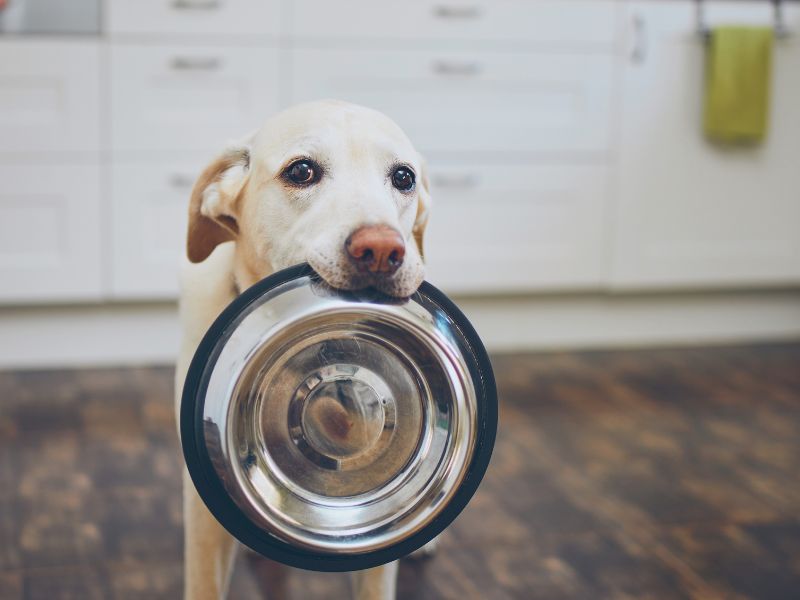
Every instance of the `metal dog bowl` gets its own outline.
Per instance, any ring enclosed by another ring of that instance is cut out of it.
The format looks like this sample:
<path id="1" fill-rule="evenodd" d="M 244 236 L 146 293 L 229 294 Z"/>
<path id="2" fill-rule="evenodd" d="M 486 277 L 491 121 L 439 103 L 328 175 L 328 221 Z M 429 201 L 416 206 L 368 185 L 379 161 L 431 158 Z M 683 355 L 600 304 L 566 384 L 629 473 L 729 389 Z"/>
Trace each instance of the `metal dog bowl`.
<path id="1" fill-rule="evenodd" d="M 493 373 L 482 343 L 462 313 L 437 289 L 425 282 L 411 298 L 400 301 L 372 292 L 340 292 L 324 284 L 307 265 L 298 265 L 268 277 L 239 296 L 215 321 L 198 348 L 187 375 L 181 406 L 181 435 L 185 460 L 194 483 L 211 512 L 231 534 L 259 553 L 292 566 L 323 571 L 357 570 L 389 562 L 418 549 L 442 531 L 466 506 L 486 470 L 496 434 L 497 406 Z"/>

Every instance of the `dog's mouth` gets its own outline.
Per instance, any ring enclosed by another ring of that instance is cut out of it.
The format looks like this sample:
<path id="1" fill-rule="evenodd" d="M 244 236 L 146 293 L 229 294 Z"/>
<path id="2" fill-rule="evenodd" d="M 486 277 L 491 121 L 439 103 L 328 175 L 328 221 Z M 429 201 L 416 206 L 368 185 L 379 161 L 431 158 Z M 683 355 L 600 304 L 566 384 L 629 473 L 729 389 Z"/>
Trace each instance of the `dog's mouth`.
<path id="1" fill-rule="evenodd" d="M 397 299 L 404 299 L 410 297 L 417 289 L 421 283 L 424 273 L 419 273 L 416 277 L 408 270 L 401 269 L 390 275 L 364 272 L 344 267 L 314 256 L 308 258 L 308 263 L 318 276 L 329 286 L 338 290 L 355 292 L 362 291 L 366 293 L 375 292 Z"/>
<path id="2" fill-rule="evenodd" d="M 320 296 L 324 296 L 335 295 L 351 301 L 366 302 L 374 302 L 382 304 L 401 304 L 407 301 L 410 295 L 400 296 L 386 293 L 372 285 L 368 285 L 356 288 L 348 287 L 348 288 L 333 286 L 315 271 L 312 277 L 312 285 Z"/>
<path id="3" fill-rule="evenodd" d="M 411 295 L 415 289 L 404 294 L 393 281 L 391 277 L 381 276 L 376 276 L 369 274 L 355 273 L 342 276 L 329 276 L 312 266 L 315 273 L 324 284 L 339 291 L 352 292 L 362 292 L 368 294 L 372 293 L 397 298 L 405 298 Z"/>

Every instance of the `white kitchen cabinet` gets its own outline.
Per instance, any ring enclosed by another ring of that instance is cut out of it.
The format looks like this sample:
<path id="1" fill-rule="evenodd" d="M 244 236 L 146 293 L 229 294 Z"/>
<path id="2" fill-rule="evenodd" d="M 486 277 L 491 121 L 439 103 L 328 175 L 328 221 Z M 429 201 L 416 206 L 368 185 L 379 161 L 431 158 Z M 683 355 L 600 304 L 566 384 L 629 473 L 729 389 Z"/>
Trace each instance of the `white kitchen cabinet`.
<path id="1" fill-rule="evenodd" d="M 107 0 L 107 29 L 112 34 L 161 34 L 252 35 L 276 35 L 280 30 L 280 0 Z"/>
<path id="2" fill-rule="evenodd" d="M 9 38 L 0 40 L 0 153 L 8 153 L 97 152 L 100 146 L 100 41 L 71 39 L 56 40 Z"/>
<path id="3" fill-rule="evenodd" d="M 372 40 L 432 41 L 438 44 L 451 41 L 508 43 L 567 44 L 612 44 L 615 36 L 615 19 L 618 3 L 604 0 L 543 0 L 532 2 L 513 0 L 412 0 L 401 3 L 376 2 L 372 0 L 293 0 L 287 3 L 292 34 L 303 39 Z"/>
<path id="4" fill-rule="evenodd" d="M 112 168 L 112 272 L 111 289 L 113 297 L 124 299 L 149 298 L 175 298 L 178 292 L 178 262 L 185 251 L 189 198 L 194 182 L 205 164 L 199 160 L 194 162 L 117 164 Z"/>
<path id="5" fill-rule="evenodd" d="M 291 97 L 293 102 L 333 97 L 377 108 L 396 120 L 422 152 L 447 157 L 470 154 L 515 156 L 522 153 L 574 158 L 573 154 L 602 156 L 609 148 L 609 139 L 613 60 L 611 53 L 525 52 L 373 49 L 369 52 L 338 48 L 295 48 L 292 53 Z"/>
<path id="6" fill-rule="evenodd" d="M 628 4 L 628 45 L 622 74 L 620 150 L 614 218 L 615 238 L 611 283 L 618 288 L 734 286 L 757 284 L 787 284 L 800 282 L 800 113 L 800 10 L 786 6 L 787 23 L 796 34 L 775 44 L 771 120 L 767 141 L 756 148 L 721 148 L 706 141 L 702 134 L 702 118 L 704 45 L 696 33 L 695 8 L 693 2 L 645 1 Z M 772 11 L 768 2 L 707 2 L 708 25 L 738 23 L 772 25 Z"/>
<path id="7" fill-rule="evenodd" d="M 598 166 L 542 166 L 522 164 L 511 166 L 434 167 L 431 172 L 433 207 L 425 238 L 427 279 L 449 292 L 489 292 L 563 288 L 577 289 L 600 288 L 606 275 L 607 245 L 605 221 L 608 177 L 607 168 Z"/>
<path id="8" fill-rule="evenodd" d="M 98 300 L 103 295 L 103 249 L 101 245 L 101 216 L 100 169 L 96 166 L 68 166 L 0 165 L 0 259 L 0 301 L 8 303 L 20 302 Z"/>
<path id="9" fill-rule="evenodd" d="M 206 150 L 216 152 L 232 139 L 245 135 L 257 127 L 278 108 L 278 54 L 275 48 L 265 46 L 249 47 L 218 46 L 209 43 L 202 46 L 184 45 L 144 45 L 115 43 L 111 47 L 111 91 L 112 149 L 117 152 L 182 151 Z"/>

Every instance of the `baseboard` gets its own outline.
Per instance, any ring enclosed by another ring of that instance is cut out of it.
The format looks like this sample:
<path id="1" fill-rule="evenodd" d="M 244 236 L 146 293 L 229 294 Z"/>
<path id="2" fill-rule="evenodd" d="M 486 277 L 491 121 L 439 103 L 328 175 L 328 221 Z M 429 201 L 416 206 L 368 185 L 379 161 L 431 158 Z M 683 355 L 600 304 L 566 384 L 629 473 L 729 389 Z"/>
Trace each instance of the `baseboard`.
<path id="1" fill-rule="evenodd" d="M 536 350 L 609 348 L 619 347 L 693 345 L 800 339 L 800 290 L 779 291 L 654 294 L 602 294 L 585 296 L 573 295 L 527 298 L 484 299 L 462 299 L 459 304 L 476 326 L 488 348 L 496 352 Z"/>
<path id="2" fill-rule="evenodd" d="M 149 303 L 148 304 L 32 307 L 0 308 L 0 368 L 36 368 L 158 364 L 170 364 L 174 362 L 178 347 L 179 332 L 176 303 Z"/>
<path id="3" fill-rule="evenodd" d="M 616 294 L 521 296 L 497 298 L 455 298 L 458 304 L 472 321 L 490 351 L 498 352 L 643 346 L 732 343 L 800 338 L 800 290 L 709 293 L 622 295 Z M 55 307 L 21 307 L 0 309 L 0 368 L 45 368 L 173 363 L 178 346 L 178 328 L 175 304 L 170 303 Z"/>

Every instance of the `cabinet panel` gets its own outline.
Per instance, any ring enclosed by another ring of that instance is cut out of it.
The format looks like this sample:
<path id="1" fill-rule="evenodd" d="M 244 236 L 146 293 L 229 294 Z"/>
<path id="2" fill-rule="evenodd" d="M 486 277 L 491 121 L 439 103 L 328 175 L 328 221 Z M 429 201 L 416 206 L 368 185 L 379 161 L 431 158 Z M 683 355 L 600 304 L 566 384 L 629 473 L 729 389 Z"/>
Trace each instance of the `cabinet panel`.
<path id="1" fill-rule="evenodd" d="M 185 253 L 187 219 L 190 193 L 195 180 L 204 165 L 198 160 L 196 164 L 182 163 L 164 165 L 159 163 L 114 165 L 112 171 L 113 212 L 112 219 L 113 246 L 112 283 L 113 295 L 118 298 L 167 298 L 178 297 L 178 267 L 181 256 Z"/>
<path id="2" fill-rule="evenodd" d="M 99 41 L 66 41 L 16 40 L 0 40 L 0 152 L 9 153 L 65 151 L 97 151 L 100 145 L 99 136 Z"/>
<path id="3" fill-rule="evenodd" d="M 310 73 L 314 76 L 295 76 L 292 81 L 292 101 L 302 101 L 325 97 L 334 97 L 373 107 L 386 113 L 401 125 L 419 149 L 425 152 L 460 153 L 528 153 L 603 152 L 608 148 L 613 59 L 610 54 L 584 54 L 496 52 L 360 51 L 298 49 L 293 52 L 292 73 Z"/>
<path id="4" fill-rule="evenodd" d="M 616 6 L 614 2 L 599 0 L 557 0 L 526 2 L 515 0 L 465 0 L 447 1 L 411 0 L 401 4 L 376 2 L 369 0 L 294 0 L 286 3 L 290 11 L 293 35 L 351 40 L 360 38 L 414 40 L 428 39 L 437 42 L 444 40 L 557 43 L 612 43 L 614 35 Z M 342 18 L 342 15 L 357 15 L 357 18 Z"/>
<path id="5" fill-rule="evenodd" d="M 84 300 L 99 299 L 102 295 L 100 176 L 97 166 L 14 166 L 0 165 L 0 235 L 0 302 Z"/>
<path id="6" fill-rule="evenodd" d="M 608 171 L 602 167 L 485 166 L 481 167 L 435 167 L 431 173 L 433 208 L 425 239 L 427 279 L 450 292 L 475 292 L 553 288 L 598 288 L 604 280 L 607 262 L 605 219 Z"/>
<path id="7" fill-rule="evenodd" d="M 280 29 L 279 16 L 280 0 L 138 0 L 134 2 L 130 0 L 108 0 L 107 5 L 108 14 L 107 19 L 108 29 L 112 34 L 121 33 L 146 34 L 209 34 L 213 35 L 232 34 L 277 34 Z"/>
<path id="8" fill-rule="evenodd" d="M 625 57 L 618 194 L 616 211 L 616 240 L 613 264 L 613 283 L 619 287 L 685 286 L 700 287 L 711 285 L 780 284 L 800 281 L 800 172 L 797 161 L 800 126 L 796 108 L 800 105 L 800 44 L 796 36 L 775 43 L 771 123 L 767 141 L 759 147 L 720 148 L 704 140 L 702 131 L 704 45 L 695 33 L 695 8 L 685 2 L 640 2 L 632 4 L 627 18 L 638 35 L 630 38 L 640 52 Z M 712 25 L 734 22 L 765 25 L 773 22 L 769 3 L 708 3 L 708 22 Z M 792 29 L 800 29 L 800 10 L 786 10 Z"/>
<path id="9" fill-rule="evenodd" d="M 277 109 L 277 51 L 266 47 L 240 48 L 208 45 L 204 46 L 144 46 L 117 44 L 112 46 L 111 66 L 112 122 L 112 145 L 115 150 L 180 150 L 189 151 L 203 149 L 218 151 L 231 139 L 244 135 L 260 125 L 265 118 Z"/>

